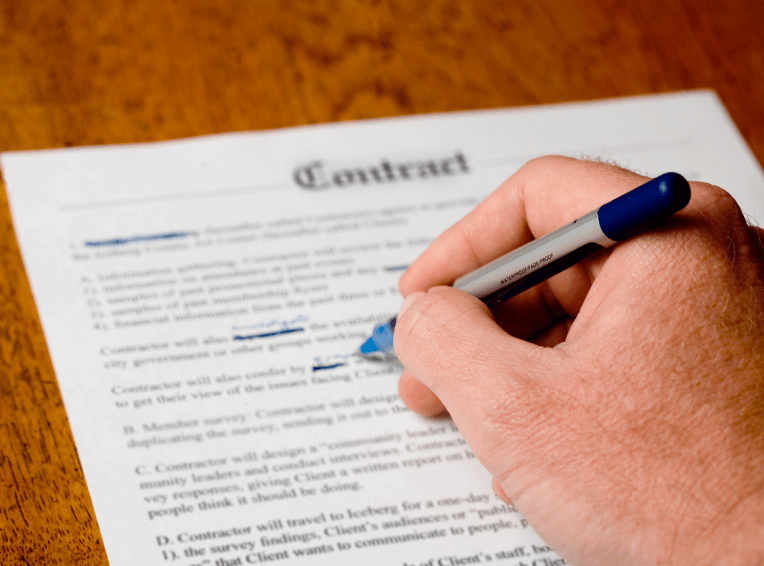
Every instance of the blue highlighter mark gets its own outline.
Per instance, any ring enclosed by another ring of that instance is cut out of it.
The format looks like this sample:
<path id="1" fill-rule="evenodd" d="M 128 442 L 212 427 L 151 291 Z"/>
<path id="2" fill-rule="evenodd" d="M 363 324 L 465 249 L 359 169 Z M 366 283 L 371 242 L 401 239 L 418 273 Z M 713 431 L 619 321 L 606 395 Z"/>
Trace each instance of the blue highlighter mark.
<path id="1" fill-rule="evenodd" d="M 365 341 L 359 349 L 359 353 L 363 355 L 376 354 L 390 354 L 394 352 L 393 335 L 396 323 L 396 318 L 393 318 L 388 321 L 375 327 L 370 338 Z"/>
<path id="2" fill-rule="evenodd" d="M 379 351 L 379 349 L 372 338 L 369 338 L 361 345 L 360 350 L 360 354 L 368 354 Z"/>
<path id="3" fill-rule="evenodd" d="M 293 328 L 289 329 L 284 329 L 272 332 L 263 333 L 250 335 L 236 335 L 232 338 L 239 341 L 244 340 L 249 340 L 257 338 L 263 338 L 292 333 L 302 332 L 306 329 L 303 328 Z"/>
<path id="4" fill-rule="evenodd" d="M 325 370 L 333 369 L 339 367 L 341 367 L 347 365 L 346 363 L 336 363 L 336 364 L 321 366 L 323 365 L 317 365 L 312 367 L 312 371 L 315 372 Z"/>
<path id="5" fill-rule="evenodd" d="M 109 239 L 107 240 L 85 241 L 83 245 L 91 247 L 116 246 L 130 244 L 130 243 L 160 240 L 167 240 L 184 238 L 190 236 L 195 235 L 195 232 L 185 231 L 187 232 L 171 232 L 155 234 L 134 236 L 130 237 Z"/>
<path id="6" fill-rule="evenodd" d="M 401 265 L 403 266 L 393 266 L 383 267 L 384 271 L 389 272 L 401 271 L 406 269 L 410 266 L 406 265 Z"/>

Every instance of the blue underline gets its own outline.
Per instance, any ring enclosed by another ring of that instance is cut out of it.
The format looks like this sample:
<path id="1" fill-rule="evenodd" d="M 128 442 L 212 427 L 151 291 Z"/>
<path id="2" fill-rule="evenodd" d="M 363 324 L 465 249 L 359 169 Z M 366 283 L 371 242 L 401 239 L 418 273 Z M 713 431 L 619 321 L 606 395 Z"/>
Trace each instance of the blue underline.
<path id="1" fill-rule="evenodd" d="M 313 366 L 312 368 L 313 372 L 324 370 L 333 369 L 339 367 L 341 367 L 347 365 L 346 363 L 335 363 L 337 364 L 322 366 Z"/>
<path id="2" fill-rule="evenodd" d="M 185 231 L 187 232 L 171 232 L 148 235 L 143 235 L 121 238 L 116 238 L 107 240 L 85 241 L 83 245 L 90 247 L 113 246 L 123 245 L 136 242 L 158 240 L 164 240 L 184 238 L 195 234 L 195 232 Z"/>
<path id="3" fill-rule="evenodd" d="M 302 332 L 306 329 L 302 328 L 293 328 L 291 329 L 285 329 L 277 331 L 257 334 L 249 335 L 236 335 L 232 338 L 235 340 L 248 340 L 258 338 L 262 338 L 285 334 L 288 334 L 298 332 Z"/>

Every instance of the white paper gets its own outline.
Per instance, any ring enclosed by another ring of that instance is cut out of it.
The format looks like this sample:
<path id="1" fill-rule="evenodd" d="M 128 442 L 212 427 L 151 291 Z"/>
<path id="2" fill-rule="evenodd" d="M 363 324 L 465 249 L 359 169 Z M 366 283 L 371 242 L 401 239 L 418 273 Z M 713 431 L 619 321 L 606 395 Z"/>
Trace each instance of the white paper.
<path id="1" fill-rule="evenodd" d="M 715 95 L 709 91 L 593 103 L 415 117 L 216 136 L 154 144 L 3 154 L 2 162 L 16 230 L 109 559 L 113 566 L 155 565 L 318 564 L 454 565 L 496 562 L 510 566 L 562 564 L 514 510 L 500 503 L 491 492 L 489 478 L 449 420 L 428 420 L 407 412 L 395 394 L 399 367 L 350 357 L 376 323 L 396 312 L 401 302 L 395 286 L 402 269 L 439 233 L 471 209 L 528 159 L 548 153 L 605 158 L 653 176 L 671 170 L 727 188 L 755 222 L 764 216 L 764 175 Z"/>

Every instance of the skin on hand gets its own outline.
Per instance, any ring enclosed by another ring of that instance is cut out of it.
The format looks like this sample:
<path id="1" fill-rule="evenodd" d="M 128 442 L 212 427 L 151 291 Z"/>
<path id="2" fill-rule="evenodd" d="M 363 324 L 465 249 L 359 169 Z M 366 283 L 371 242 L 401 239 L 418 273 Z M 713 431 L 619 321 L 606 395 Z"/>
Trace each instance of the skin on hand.
<path id="1" fill-rule="evenodd" d="M 573 565 L 758 564 L 764 561 L 764 231 L 747 226 L 735 201 L 719 187 L 693 182 L 690 205 L 658 227 L 591 258 L 489 311 L 480 300 L 448 286 L 459 276 L 527 242 L 552 231 L 645 182 L 646 178 L 613 166 L 551 156 L 529 162 L 466 217 L 439 237 L 406 271 L 398 286 L 406 299 L 397 320 L 395 350 L 405 368 L 398 388 L 408 408 L 426 416 L 448 411 L 473 450 L 494 478 L 495 492 L 506 501 L 512 501 L 545 540 Z"/>

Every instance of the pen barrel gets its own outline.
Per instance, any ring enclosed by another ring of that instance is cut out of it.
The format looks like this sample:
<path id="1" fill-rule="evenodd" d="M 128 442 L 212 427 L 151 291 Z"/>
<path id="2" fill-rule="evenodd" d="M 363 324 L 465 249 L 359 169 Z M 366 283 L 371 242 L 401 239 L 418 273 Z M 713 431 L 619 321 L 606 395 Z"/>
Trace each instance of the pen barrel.
<path id="1" fill-rule="evenodd" d="M 565 269 L 583 257 L 615 243 L 602 232 L 596 210 L 549 234 L 521 247 L 456 280 L 453 286 L 471 294 L 489 304 L 509 298 Z M 491 296 L 502 290 L 501 298 L 497 299 Z"/>
<path id="2" fill-rule="evenodd" d="M 547 235 L 525 245 L 456 280 L 453 286 L 477 297 L 490 306 L 505 300 L 549 278 L 599 250 L 623 240 L 685 207 L 690 200 L 690 188 L 688 183 L 680 174 L 666 173 L 609 202 L 598 209 Z"/>

